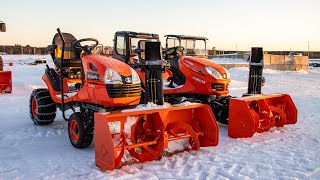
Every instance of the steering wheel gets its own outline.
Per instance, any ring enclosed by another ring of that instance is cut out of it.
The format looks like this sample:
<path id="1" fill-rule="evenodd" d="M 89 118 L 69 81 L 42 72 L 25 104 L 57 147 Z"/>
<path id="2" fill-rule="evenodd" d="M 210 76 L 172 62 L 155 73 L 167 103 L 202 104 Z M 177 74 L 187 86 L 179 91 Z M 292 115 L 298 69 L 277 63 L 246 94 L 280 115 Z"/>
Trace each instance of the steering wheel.
<path id="1" fill-rule="evenodd" d="M 176 56 L 182 54 L 182 53 L 184 49 L 184 47 L 180 46 L 174 46 L 176 47 L 172 47 L 164 51 L 163 52 L 164 56 L 165 54 L 165 59 L 167 60 L 171 59 Z"/>
<path id="2" fill-rule="evenodd" d="M 86 38 L 78 40 L 73 43 L 73 47 L 77 49 L 81 49 L 85 51 L 86 53 L 86 51 L 90 51 L 94 49 L 99 43 L 99 41 L 97 39 L 93 38 Z M 82 46 L 81 43 L 81 42 L 85 42 L 86 41 L 91 41 L 95 42 L 95 44 L 88 46 L 90 45 L 86 45 Z"/>

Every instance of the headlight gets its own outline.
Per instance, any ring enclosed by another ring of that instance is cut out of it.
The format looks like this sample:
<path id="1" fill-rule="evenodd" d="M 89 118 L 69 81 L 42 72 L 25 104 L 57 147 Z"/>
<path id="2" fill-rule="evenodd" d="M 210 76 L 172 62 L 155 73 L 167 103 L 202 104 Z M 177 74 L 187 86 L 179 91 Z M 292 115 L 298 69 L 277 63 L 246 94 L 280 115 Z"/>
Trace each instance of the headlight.
<path id="1" fill-rule="evenodd" d="M 114 70 L 109 68 L 107 68 L 105 72 L 105 76 L 104 78 L 105 84 L 122 84 L 122 80 L 121 75 Z"/>
<path id="2" fill-rule="evenodd" d="M 205 68 L 208 73 L 213 77 L 217 79 L 222 79 L 222 77 L 221 73 L 217 70 L 213 68 L 206 66 Z"/>
<path id="3" fill-rule="evenodd" d="M 136 72 L 132 67 L 131 69 L 132 79 L 132 83 L 136 84 L 140 83 L 139 84 L 141 83 L 140 78 Z"/>

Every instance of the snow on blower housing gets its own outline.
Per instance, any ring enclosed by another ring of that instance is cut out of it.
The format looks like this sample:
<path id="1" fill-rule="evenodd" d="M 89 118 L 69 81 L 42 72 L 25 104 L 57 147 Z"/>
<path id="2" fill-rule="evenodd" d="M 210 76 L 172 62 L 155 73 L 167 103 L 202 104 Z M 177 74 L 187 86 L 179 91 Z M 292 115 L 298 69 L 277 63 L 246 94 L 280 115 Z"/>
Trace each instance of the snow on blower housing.
<path id="1" fill-rule="evenodd" d="M 44 125 L 52 123 L 55 119 L 57 106 L 62 112 L 63 118 L 68 121 L 68 131 L 71 144 L 77 148 L 84 148 L 90 145 L 94 137 L 96 165 L 103 170 L 112 170 L 130 162 L 138 161 L 143 162 L 158 159 L 167 152 L 175 152 L 170 150 L 172 142 L 184 141 L 188 144 L 178 150 L 196 150 L 200 147 L 217 146 L 219 129 L 216 121 L 229 125 L 228 130 L 229 136 L 234 138 L 251 137 L 254 133 L 267 131 L 272 127 L 295 123 L 297 119 L 297 110 L 289 95 L 281 94 L 261 95 L 261 84 L 263 64 L 262 57 L 262 48 L 253 48 L 252 52 L 248 91 L 244 98 L 234 98 L 229 95 L 228 86 L 230 79 L 226 69 L 208 60 L 196 57 L 184 56 L 182 52 L 185 47 L 175 46 L 162 52 L 158 34 L 141 33 L 126 31 L 115 32 L 113 53 L 110 57 L 92 54 L 92 50 L 99 44 L 98 40 L 91 38 L 77 40 L 70 33 L 61 33 L 58 28 L 58 32 L 54 37 L 52 44 L 48 47 L 55 65 L 54 69 L 48 66 L 42 78 L 47 85 L 47 89 L 35 89 L 30 96 L 30 116 L 35 124 Z M 70 108 L 74 113 L 70 117 L 66 117 L 64 112 Z M 92 41 L 94 45 L 81 45 L 86 41 Z M 150 107 L 150 102 L 155 105 Z"/>

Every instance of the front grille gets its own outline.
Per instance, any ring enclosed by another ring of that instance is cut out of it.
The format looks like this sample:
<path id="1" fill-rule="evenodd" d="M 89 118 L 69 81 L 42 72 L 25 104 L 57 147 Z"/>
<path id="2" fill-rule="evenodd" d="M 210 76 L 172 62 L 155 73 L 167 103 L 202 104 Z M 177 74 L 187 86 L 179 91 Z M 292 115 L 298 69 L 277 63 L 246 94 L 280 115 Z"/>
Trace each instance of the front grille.
<path id="1" fill-rule="evenodd" d="M 108 84 L 110 85 L 106 85 L 106 87 L 108 94 L 110 98 L 128 97 L 130 97 L 139 96 L 140 94 L 141 89 L 140 88 L 140 84 L 113 84 L 115 85 Z"/>
<path id="2" fill-rule="evenodd" d="M 211 84 L 211 88 L 214 90 L 219 91 L 223 91 L 224 89 L 224 88 L 223 84 Z"/>

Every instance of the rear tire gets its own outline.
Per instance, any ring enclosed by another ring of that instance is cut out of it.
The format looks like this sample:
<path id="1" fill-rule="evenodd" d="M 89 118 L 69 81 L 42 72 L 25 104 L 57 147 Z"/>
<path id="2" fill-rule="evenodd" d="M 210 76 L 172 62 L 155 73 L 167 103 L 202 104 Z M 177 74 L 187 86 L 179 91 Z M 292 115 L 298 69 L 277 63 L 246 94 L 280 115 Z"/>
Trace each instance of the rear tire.
<path id="1" fill-rule="evenodd" d="M 87 147 L 92 143 L 93 137 L 93 117 L 90 116 L 90 113 L 84 113 L 76 112 L 71 115 L 68 122 L 68 128 L 69 138 L 72 145 L 76 148 L 82 149 Z"/>
<path id="2" fill-rule="evenodd" d="M 46 89 L 35 89 L 30 96 L 29 104 L 29 108 L 30 116 L 35 125 L 47 125 L 53 123 L 56 116 L 56 104 L 52 99 L 48 90 Z"/>

